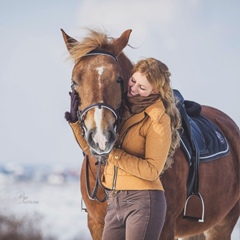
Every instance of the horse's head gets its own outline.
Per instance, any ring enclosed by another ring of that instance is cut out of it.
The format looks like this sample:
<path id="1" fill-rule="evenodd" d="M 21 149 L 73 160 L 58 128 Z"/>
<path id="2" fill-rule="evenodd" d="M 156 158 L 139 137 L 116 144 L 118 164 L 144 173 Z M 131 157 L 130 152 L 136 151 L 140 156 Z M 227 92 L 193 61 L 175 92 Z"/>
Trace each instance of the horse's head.
<path id="1" fill-rule="evenodd" d="M 121 106 L 122 98 L 122 94 L 127 84 L 125 84 L 129 78 L 132 65 L 129 60 L 122 52 L 128 42 L 131 30 L 126 30 L 120 37 L 115 39 L 107 37 L 106 33 L 100 33 L 90 29 L 90 35 L 80 42 L 70 37 L 62 30 L 64 40 L 68 50 L 75 63 L 72 73 L 72 86 L 78 93 L 80 98 L 79 113 L 79 121 L 83 130 L 86 139 L 90 147 L 91 152 L 95 155 L 104 155 L 110 152 L 116 139 L 116 125 L 119 118 L 119 110 Z"/>

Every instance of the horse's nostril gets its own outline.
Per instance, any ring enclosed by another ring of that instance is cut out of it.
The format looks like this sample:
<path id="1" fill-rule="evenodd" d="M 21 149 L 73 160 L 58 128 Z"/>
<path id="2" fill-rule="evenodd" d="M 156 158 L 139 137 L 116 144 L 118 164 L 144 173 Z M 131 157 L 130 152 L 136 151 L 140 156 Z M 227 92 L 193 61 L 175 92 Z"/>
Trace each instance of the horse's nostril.
<path id="1" fill-rule="evenodd" d="M 110 144 L 115 142 L 116 140 L 116 136 L 115 132 L 111 131 L 109 131 L 109 137 L 108 141 Z"/>
<path id="2" fill-rule="evenodd" d="M 90 130 L 87 135 L 87 139 L 86 139 L 88 143 L 91 147 L 95 147 L 93 146 L 96 145 L 94 141 L 94 136 L 95 134 L 93 130 Z"/>

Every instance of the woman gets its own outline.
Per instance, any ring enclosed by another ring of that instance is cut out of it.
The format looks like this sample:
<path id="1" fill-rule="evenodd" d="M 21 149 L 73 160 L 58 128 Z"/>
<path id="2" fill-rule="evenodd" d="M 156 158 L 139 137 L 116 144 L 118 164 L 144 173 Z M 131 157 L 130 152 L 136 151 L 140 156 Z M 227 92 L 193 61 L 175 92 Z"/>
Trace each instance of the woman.
<path id="1" fill-rule="evenodd" d="M 179 136 L 177 131 L 180 127 L 180 119 L 170 84 L 170 73 L 166 65 L 158 60 L 152 58 L 148 58 L 139 61 L 133 68 L 131 77 L 128 83 L 128 92 L 126 98 L 123 115 L 123 123 L 119 132 L 119 136 L 116 146 L 109 155 L 105 168 L 103 176 L 103 184 L 108 188 L 114 190 L 109 193 L 108 205 L 103 234 L 103 240 L 118 240 L 126 239 L 131 240 L 148 239 L 152 240 L 159 239 L 164 222 L 167 208 L 163 187 L 159 177 L 161 173 L 179 144 Z M 81 130 L 79 124 L 73 123 L 71 126 L 78 142 L 84 151 L 88 154 L 89 149 L 84 139 L 81 135 Z M 76 121 L 76 108 L 72 107 L 71 113 L 66 113 L 66 119 L 71 122 Z M 72 94 L 72 105 L 77 105 L 78 103 L 76 94 Z"/>

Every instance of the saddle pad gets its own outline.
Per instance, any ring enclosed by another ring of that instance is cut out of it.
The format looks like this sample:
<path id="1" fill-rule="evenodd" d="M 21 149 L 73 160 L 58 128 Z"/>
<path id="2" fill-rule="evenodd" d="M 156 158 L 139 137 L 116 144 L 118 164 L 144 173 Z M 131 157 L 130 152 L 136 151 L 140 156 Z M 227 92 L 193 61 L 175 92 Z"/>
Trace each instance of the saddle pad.
<path id="1" fill-rule="evenodd" d="M 200 114 L 196 117 L 191 117 L 191 119 L 198 127 L 201 131 L 203 138 L 204 143 L 201 147 L 200 152 L 200 156 L 199 158 L 200 162 L 206 162 L 217 159 L 228 154 L 229 152 L 229 146 L 227 141 L 225 137 L 218 127 L 212 122 L 211 121 Z M 193 150 L 186 134 L 187 131 L 184 131 L 181 136 L 181 146 L 185 153 L 187 157 L 189 162 L 191 163 L 191 159 L 194 154 L 194 148 Z"/>

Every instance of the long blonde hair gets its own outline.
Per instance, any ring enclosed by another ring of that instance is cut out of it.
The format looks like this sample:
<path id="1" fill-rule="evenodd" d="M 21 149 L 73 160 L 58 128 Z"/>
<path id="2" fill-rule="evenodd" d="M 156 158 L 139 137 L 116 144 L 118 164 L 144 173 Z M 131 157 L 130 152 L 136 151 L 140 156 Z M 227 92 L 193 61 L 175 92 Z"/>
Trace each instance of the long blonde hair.
<path id="1" fill-rule="evenodd" d="M 178 130 L 181 129 L 181 120 L 179 112 L 176 106 L 176 103 L 170 81 L 171 72 L 170 74 L 168 67 L 165 64 L 158 60 L 153 58 L 147 58 L 139 61 L 135 64 L 132 70 L 132 74 L 136 72 L 139 72 L 144 75 L 153 87 L 153 89 L 159 93 L 166 110 L 166 112 L 170 118 L 171 122 L 172 139 L 171 144 L 168 155 L 168 159 L 165 165 L 165 169 L 171 166 L 172 162 L 172 157 L 174 154 L 176 148 L 179 147 L 180 142 L 180 138 Z"/>

